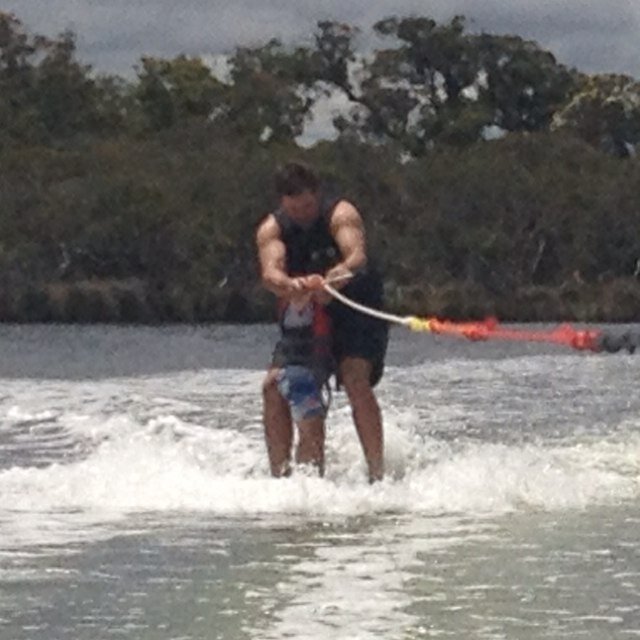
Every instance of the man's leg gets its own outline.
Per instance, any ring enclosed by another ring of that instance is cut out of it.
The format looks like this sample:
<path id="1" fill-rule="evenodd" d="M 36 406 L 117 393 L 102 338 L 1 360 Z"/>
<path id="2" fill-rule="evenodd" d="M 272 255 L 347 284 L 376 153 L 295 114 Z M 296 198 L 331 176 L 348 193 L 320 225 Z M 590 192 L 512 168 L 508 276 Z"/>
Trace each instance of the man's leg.
<path id="1" fill-rule="evenodd" d="M 290 411 L 288 403 L 278 390 L 277 379 L 278 369 L 269 369 L 263 384 L 263 419 L 266 442 L 271 472 L 274 477 L 288 476 L 291 472 L 291 452 L 293 437 L 293 431 Z"/>
<path id="2" fill-rule="evenodd" d="M 325 420 L 324 416 L 317 416 L 301 420 L 297 423 L 299 439 L 296 454 L 296 463 L 301 464 L 310 464 L 317 467 L 320 477 L 324 475 Z"/>
<path id="3" fill-rule="evenodd" d="M 367 359 L 355 357 L 346 357 L 341 360 L 339 367 L 341 382 L 344 386 L 349 399 L 356 428 L 364 453 L 367 462 L 370 482 L 381 480 L 384 474 L 382 421 L 380 409 L 370 383 L 372 365 Z"/>

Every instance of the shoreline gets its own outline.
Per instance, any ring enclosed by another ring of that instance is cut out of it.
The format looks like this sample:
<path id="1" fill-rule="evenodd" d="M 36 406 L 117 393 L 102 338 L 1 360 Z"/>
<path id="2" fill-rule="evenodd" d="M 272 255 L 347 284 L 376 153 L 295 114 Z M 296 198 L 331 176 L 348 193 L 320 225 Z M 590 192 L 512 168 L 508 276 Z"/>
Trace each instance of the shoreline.
<path id="1" fill-rule="evenodd" d="M 46 323 L 69 324 L 119 324 L 148 326 L 172 324 L 198 324 L 207 323 L 252 324 L 275 321 L 275 300 L 256 284 L 242 288 L 210 289 L 199 295 L 183 286 L 158 287 L 140 280 L 124 280 L 92 280 L 73 282 L 53 282 L 0 291 L 0 322 L 20 324 Z M 591 283 L 574 281 L 555 286 L 520 286 L 509 292 L 492 293 L 477 283 L 453 281 L 441 286 L 425 285 L 401 286 L 386 282 L 385 310 L 402 315 L 430 316 L 455 320 L 470 320 L 495 317 L 504 322 L 525 323 L 581 322 L 622 323 L 640 322 L 640 281 L 634 278 L 618 278 L 607 282 Z"/>

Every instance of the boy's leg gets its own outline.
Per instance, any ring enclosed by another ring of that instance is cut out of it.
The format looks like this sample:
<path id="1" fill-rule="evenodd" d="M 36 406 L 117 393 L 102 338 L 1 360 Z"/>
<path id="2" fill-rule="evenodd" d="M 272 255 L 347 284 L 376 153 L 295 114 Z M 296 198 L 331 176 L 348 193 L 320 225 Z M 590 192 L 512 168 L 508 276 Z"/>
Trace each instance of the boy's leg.
<path id="1" fill-rule="evenodd" d="M 301 464 L 310 464 L 317 467 L 320 477 L 324 475 L 325 422 L 324 416 L 319 415 L 308 418 L 299 420 L 297 424 L 299 440 L 296 452 L 296 463 Z"/>
<path id="2" fill-rule="evenodd" d="M 298 434 L 298 440 L 295 459 L 298 464 L 310 464 L 317 467 L 320 476 L 324 474 L 325 417 L 326 409 L 323 403 L 322 392 L 313 370 L 306 366 L 300 365 L 289 365 L 277 374 L 278 389 L 282 398 L 288 402 L 290 413 L 297 426 Z"/>
<path id="3" fill-rule="evenodd" d="M 268 372 L 263 384 L 263 418 L 265 437 L 272 476 L 277 477 L 288 476 L 291 472 L 291 453 L 293 438 L 293 432 L 290 408 L 288 403 L 278 389 L 277 377 L 280 369 L 272 368 Z"/>

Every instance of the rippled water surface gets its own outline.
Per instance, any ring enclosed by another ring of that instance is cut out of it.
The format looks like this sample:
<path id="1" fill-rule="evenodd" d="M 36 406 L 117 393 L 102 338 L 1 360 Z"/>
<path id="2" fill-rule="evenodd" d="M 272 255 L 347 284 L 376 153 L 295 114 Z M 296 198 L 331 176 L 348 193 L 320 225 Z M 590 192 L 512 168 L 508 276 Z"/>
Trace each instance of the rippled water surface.
<path id="1" fill-rule="evenodd" d="M 378 390 L 385 420 L 387 480 L 373 487 L 366 484 L 364 464 L 344 395 L 335 393 L 328 425 L 327 477 L 322 480 L 300 471 L 287 481 L 269 479 L 260 421 L 260 383 L 274 336 L 273 327 L 140 328 L 4 326 L 0 328 L 0 636 L 1 640 L 196 639 L 356 638 L 603 639 L 640 637 L 640 356 L 583 354 L 541 345 L 470 343 L 397 332 L 392 335 L 388 370 Z"/>

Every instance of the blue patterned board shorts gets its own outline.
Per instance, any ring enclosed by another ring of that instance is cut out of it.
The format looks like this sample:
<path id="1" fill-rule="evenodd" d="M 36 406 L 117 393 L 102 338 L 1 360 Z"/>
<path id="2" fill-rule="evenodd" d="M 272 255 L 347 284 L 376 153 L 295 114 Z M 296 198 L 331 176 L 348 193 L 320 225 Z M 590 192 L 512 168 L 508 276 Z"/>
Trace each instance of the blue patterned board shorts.
<path id="1" fill-rule="evenodd" d="M 300 365 L 286 365 L 278 371 L 277 382 L 278 388 L 283 397 L 288 401 L 294 422 L 325 415 L 325 406 L 322 396 L 322 390 L 311 368 Z"/>

